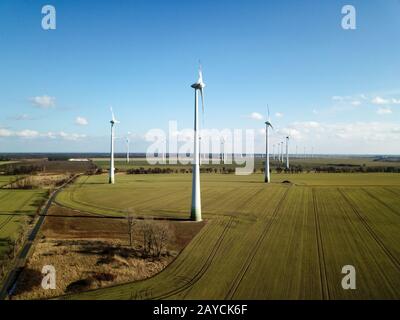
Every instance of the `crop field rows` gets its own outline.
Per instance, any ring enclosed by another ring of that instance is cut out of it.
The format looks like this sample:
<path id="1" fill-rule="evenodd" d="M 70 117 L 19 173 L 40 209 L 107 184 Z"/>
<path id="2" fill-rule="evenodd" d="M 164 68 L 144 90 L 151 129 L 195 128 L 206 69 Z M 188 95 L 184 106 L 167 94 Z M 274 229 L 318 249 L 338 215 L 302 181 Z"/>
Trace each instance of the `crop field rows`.
<path id="1" fill-rule="evenodd" d="M 77 295 L 72 298 L 123 299 L 347 299 L 400 298 L 400 278 L 399 251 L 400 235 L 400 198 L 393 195 L 400 192 L 397 175 L 382 175 L 368 176 L 369 185 L 364 183 L 362 174 L 351 179 L 339 181 L 340 175 L 314 174 L 291 177 L 294 184 L 273 183 L 267 186 L 260 182 L 261 175 L 246 177 L 219 175 L 203 175 L 202 184 L 203 215 L 208 223 L 171 265 L 158 275 L 146 280 L 88 292 Z M 131 210 L 140 215 L 187 218 L 190 204 L 190 176 L 183 175 L 159 176 L 121 176 L 117 185 L 110 186 L 103 182 L 104 176 L 83 177 L 60 194 L 57 199 L 61 205 L 98 214 L 122 215 Z M 341 286 L 342 275 L 341 270 L 344 265 L 354 265 L 357 271 L 357 290 L 343 290 Z"/>
<path id="2" fill-rule="evenodd" d="M 18 190 L 0 189 L 0 257 L 7 249 L 6 239 L 14 239 L 18 234 L 19 229 L 26 219 L 26 216 L 30 216 L 34 215 L 37 209 L 37 206 L 44 196 L 44 192 L 37 190 Z"/>

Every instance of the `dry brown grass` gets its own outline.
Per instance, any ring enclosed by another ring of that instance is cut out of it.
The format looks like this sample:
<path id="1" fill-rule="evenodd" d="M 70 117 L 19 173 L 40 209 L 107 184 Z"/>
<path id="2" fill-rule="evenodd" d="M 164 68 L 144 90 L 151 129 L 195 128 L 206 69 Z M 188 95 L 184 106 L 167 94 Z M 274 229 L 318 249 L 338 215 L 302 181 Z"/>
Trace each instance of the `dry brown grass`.
<path id="1" fill-rule="evenodd" d="M 164 269 L 176 256 L 175 251 L 156 260 L 141 258 L 139 248 L 129 248 L 125 242 L 107 239 L 91 240 L 84 239 L 66 240 L 49 240 L 43 239 L 36 247 L 34 252 L 20 277 L 13 299 L 41 299 L 53 297 L 68 293 L 68 286 L 79 280 L 86 280 L 91 284 L 77 289 L 86 290 L 93 289 L 119 283 L 144 279 L 150 277 Z M 53 265 L 56 270 L 56 290 L 44 290 L 41 286 L 42 276 L 41 271 L 44 265 Z"/>
<path id="2" fill-rule="evenodd" d="M 33 253 L 21 274 L 14 295 L 11 299 L 42 299 L 54 297 L 68 293 L 67 287 L 78 281 L 82 280 L 81 286 L 75 286 L 79 291 L 84 291 L 126 282 L 146 279 L 160 272 L 170 263 L 198 232 L 204 224 L 190 224 L 186 222 L 172 221 L 150 221 L 146 223 L 156 223 L 169 229 L 170 233 L 165 252 L 158 258 L 151 258 L 144 256 L 142 245 L 141 222 L 137 222 L 133 236 L 133 247 L 130 246 L 127 218 L 100 217 L 53 205 L 50 209 L 37 239 L 42 239 L 35 245 Z M 42 276 L 41 271 L 44 265 L 53 265 L 56 270 L 56 290 L 44 290 L 41 286 Z"/>

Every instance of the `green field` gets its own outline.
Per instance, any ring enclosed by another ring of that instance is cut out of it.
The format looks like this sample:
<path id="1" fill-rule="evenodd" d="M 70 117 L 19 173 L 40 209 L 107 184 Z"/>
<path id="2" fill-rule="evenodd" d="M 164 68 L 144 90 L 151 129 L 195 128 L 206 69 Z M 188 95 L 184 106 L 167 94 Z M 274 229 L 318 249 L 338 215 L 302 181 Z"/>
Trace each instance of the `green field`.
<path id="1" fill-rule="evenodd" d="M 273 175 L 273 183 L 265 186 L 261 175 L 241 176 L 214 174 L 202 174 L 202 192 L 203 217 L 208 223 L 172 264 L 159 274 L 151 279 L 88 292 L 70 297 L 84 299 L 315 299 L 400 299 L 400 180 L 397 174 L 311 174 Z M 108 185 L 106 175 L 83 177 L 59 195 L 57 201 L 62 205 L 98 214 L 119 215 L 125 214 L 128 208 L 139 215 L 145 215 L 187 218 L 189 214 L 191 187 L 191 175 L 120 175 L 116 177 L 116 185 Z M 357 290 L 343 290 L 341 286 L 342 267 L 346 265 L 353 265 L 357 272 Z M 293 184 L 281 184 L 282 180 L 290 180 Z"/>
<path id="2" fill-rule="evenodd" d="M 385 161 L 374 161 L 374 157 L 343 157 L 339 158 L 333 157 L 319 157 L 303 159 L 299 157 L 294 159 L 293 155 L 290 160 L 290 163 L 295 166 L 301 166 L 306 170 L 320 166 L 354 166 L 377 167 L 400 167 L 400 161 L 395 161 L 391 162 Z M 131 158 L 128 164 L 125 159 L 121 158 L 115 158 L 115 168 L 118 170 L 125 171 L 129 169 L 134 169 L 142 167 L 146 169 L 155 167 L 164 168 L 180 169 L 183 168 L 191 168 L 190 164 L 186 165 L 178 164 L 164 164 L 150 165 L 145 158 Z M 102 169 L 107 170 L 109 167 L 109 159 L 103 158 L 92 158 L 93 162 Z M 211 164 L 211 159 L 209 164 L 203 164 L 202 167 L 222 167 L 235 167 L 239 165 L 219 164 Z M 255 158 L 255 168 L 258 170 L 264 167 L 264 158 Z M 271 156 L 271 167 L 282 166 L 278 161 L 274 161 Z"/>
<path id="3" fill-rule="evenodd" d="M 0 175 L 0 188 L 8 184 L 13 181 L 18 177 L 14 176 L 6 176 Z"/>
<path id="4" fill-rule="evenodd" d="M 27 216 L 31 216 L 35 214 L 39 203 L 44 199 L 46 193 L 42 190 L 20 190 L 0 189 L 0 258 L 7 250 L 8 246 L 7 239 L 13 240 L 18 237 L 21 226 L 27 221 Z"/>

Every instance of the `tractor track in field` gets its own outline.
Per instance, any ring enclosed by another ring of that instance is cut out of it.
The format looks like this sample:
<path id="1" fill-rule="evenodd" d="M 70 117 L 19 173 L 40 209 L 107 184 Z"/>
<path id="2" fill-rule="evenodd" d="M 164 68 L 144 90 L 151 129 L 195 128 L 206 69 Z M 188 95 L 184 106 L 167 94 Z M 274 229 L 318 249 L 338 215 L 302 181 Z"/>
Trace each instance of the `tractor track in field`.
<path id="1" fill-rule="evenodd" d="M 399 261 L 392 253 L 382 241 L 369 224 L 368 222 L 359 211 L 359 210 L 355 204 L 351 201 L 340 188 L 336 188 L 342 196 L 345 201 L 356 215 L 359 219 L 367 231 L 374 240 L 391 261 L 398 270 L 400 271 L 400 263 Z"/>
<path id="2" fill-rule="evenodd" d="M 78 176 L 73 176 L 67 181 L 56 189 L 48 196 L 46 203 L 42 205 L 40 209 L 42 214 L 37 215 L 38 219 L 37 220 L 29 231 L 27 236 L 17 256 L 13 262 L 13 267 L 7 275 L 0 288 L 0 300 L 7 298 L 12 290 L 14 289 L 22 268 L 26 265 L 26 262 L 28 258 L 32 247 L 34 243 L 46 216 L 47 212 L 55 198 L 60 191 Z M 23 205 L 29 202 L 33 198 L 30 198 L 25 201 Z"/>
<path id="3" fill-rule="evenodd" d="M 12 216 L 7 217 L 7 219 L 6 219 L 1 223 L 0 224 L 0 230 L 4 227 L 11 221 L 14 216 L 10 215 Z"/>
<path id="4" fill-rule="evenodd" d="M 322 299 L 330 300 L 330 292 L 328 284 L 327 274 L 326 270 L 327 270 L 324 250 L 322 238 L 322 234 L 321 230 L 320 221 L 317 208 L 317 204 L 315 190 L 313 187 L 311 190 L 312 196 L 315 225 L 316 227 L 317 247 L 318 260 L 320 272 L 320 278 L 322 293 Z"/>
<path id="5" fill-rule="evenodd" d="M 123 214 L 129 213 L 126 211 L 120 210 L 120 209 L 104 207 L 98 206 L 91 203 L 87 203 L 83 201 L 77 200 L 74 195 L 77 190 L 82 187 L 84 183 L 83 183 L 78 186 L 70 191 L 70 194 L 69 199 L 74 203 L 90 208 L 98 209 L 104 211 L 108 211 L 117 212 Z M 139 204 L 141 205 L 153 202 L 154 200 L 160 198 L 158 197 L 154 197 L 152 198 L 144 201 Z M 55 203 L 59 205 L 70 209 L 75 209 L 71 207 L 65 204 L 63 204 L 59 203 L 56 199 Z M 176 193 L 176 190 L 165 195 L 164 197 L 168 197 Z M 102 215 L 101 213 L 94 213 L 92 214 L 97 214 Z M 85 183 L 87 180 L 86 178 Z M 89 213 L 88 211 L 85 212 Z"/>
<path id="6" fill-rule="evenodd" d="M 0 200 L 4 200 L 5 199 L 11 195 L 11 192 L 3 192 L 4 194 L 0 196 Z M 5 189 L 2 191 L 11 191 L 11 189 Z"/>
<path id="7" fill-rule="evenodd" d="M 207 258 L 206 261 L 197 273 L 189 280 L 185 284 L 178 288 L 172 290 L 168 292 L 151 298 L 155 300 L 158 299 L 165 299 L 188 290 L 185 294 L 185 298 L 191 289 L 203 276 L 207 271 L 211 265 L 214 260 L 229 229 L 236 219 L 234 217 L 230 217 L 217 241 L 214 246 Z M 254 196 L 255 197 L 260 193 L 264 191 L 264 189 L 260 189 Z M 185 261 L 181 261 L 180 265 Z M 204 232 L 203 236 L 206 234 Z"/>
<path id="8" fill-rule="evenodd" d="M 0 230 L 6 226 L 17 214 L 15 215 L 11 215 L 0 224 Z M 17 210 L 14 211 L 18 211 L 22 208 L 33 199 L 31 198 L 33 197 L 29 198 L 22 203 L 21 206 L 19 206 Z"/>
<path id="9" fill-rule="evenodd" d="M 400 196 L 400 193 L 398 193 L 392 189 L 391 189 L 387 187 L 383 187 L 383 189 L 397 196 Z"/>
<path id="10" fill-rule="evenodd" d="M 270 218 L 266 224 L 257 240 L 253 250 L 247 258 L 245 262 L 237 275 L 234 280 L 229 290 L 224 299 L 225 300 L 232 300 L 235 294 L 247 272 L 253 261 L 258 251 L 270 228 L 272 224 L 277 216 L 279 211 L 291 188 L 289 187 L 285 192 L 275 208 Z"/>
<path id="11" fill-rule="evenodd" d="M 166 299 L 177 294 L 181 293 L 190 288 L 196 283 L 200 280 L 207 271 L 211 265 L 227 233 L 234 220 L 234 217 L 230 217 L 229 221 L 226 224 L 221 234 L 218 239 L 204 263 L 198 272 L 185 284 L 178 288 L 169 291 L 163 294 L 151 297 L 152 300 Z"/>
<path id="12" fill-rule="evenodd" d="M 400 213 L 395 210 L 390 206 L 388 205 L 383 201 L 374 195 L 369 191 L 364 188 L 362 188 L 363 191 L 369 195 L 367 196 L 369 196 L 388 209 L 395 214 L 399 216 L 400 216 Z"/>

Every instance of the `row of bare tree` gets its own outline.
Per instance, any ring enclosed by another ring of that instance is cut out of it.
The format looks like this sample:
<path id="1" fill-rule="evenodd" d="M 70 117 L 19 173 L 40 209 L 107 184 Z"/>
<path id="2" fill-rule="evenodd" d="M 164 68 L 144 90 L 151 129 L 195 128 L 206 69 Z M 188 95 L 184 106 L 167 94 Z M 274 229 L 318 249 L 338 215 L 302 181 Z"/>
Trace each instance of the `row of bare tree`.
<path id="1" fill-rule="evenodd" d="M 172 232 L 168 225 L 164 223 L 159 222 L 152 220 L 141 220 L 129 213 L 127 216 L 128 231 L 129 243 L 130 247 L 134 247 L 135 234 L 137 239 L 142 239 L 139 240 L 141 249 L 143 256 L 147 257 L 158 258 L 163 254 L 167 252 L 167 247 L 172 238 Z"/>

